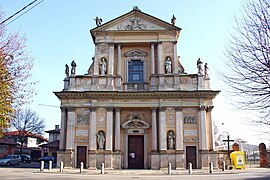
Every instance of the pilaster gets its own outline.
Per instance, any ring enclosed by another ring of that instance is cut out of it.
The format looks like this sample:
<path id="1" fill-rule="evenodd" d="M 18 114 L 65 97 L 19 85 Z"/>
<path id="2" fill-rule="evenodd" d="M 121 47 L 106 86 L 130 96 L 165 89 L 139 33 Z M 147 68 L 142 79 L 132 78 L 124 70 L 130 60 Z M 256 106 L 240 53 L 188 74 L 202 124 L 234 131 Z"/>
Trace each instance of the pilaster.
<path id="1" fill-rule="evenodd" d="M 107 112 L 106 125 L 106 145 L 105 147 L 107 151 L 112 151 L 113 135 L 113 107 L 106 107 Z"/>
<path id="2" fill-rule="evenodd" d="M 200 138 L 199 145 L 199 149 L 202 150 L 206 150 L 208 149 L 207 142 L 206 124 L 206 113 L 205 108 L 207 107 L 203 106 L 201 106 L 197 109 L 199 109 L 198 113 L 199 121 L 199 127 L 200 135 L 199 140 Z"/>
<path id="3" fill-rule="evenodd" d="M 167 142 L 166 137 L 166 117 L 165 110 L 166 112 L 166 107 L 162 107 L 164 106 L 160 107 L 159 108 L 159 150 L 164 151 L 168 150 L 167 149 L 166 142 Z"/>
<path id="4" fill-rule="evenodd" d="M 121 109 L 120 107 L 116 107 L 115 110 L 115 150 L 116 152 L 120 152 L 120 109 Z"/>

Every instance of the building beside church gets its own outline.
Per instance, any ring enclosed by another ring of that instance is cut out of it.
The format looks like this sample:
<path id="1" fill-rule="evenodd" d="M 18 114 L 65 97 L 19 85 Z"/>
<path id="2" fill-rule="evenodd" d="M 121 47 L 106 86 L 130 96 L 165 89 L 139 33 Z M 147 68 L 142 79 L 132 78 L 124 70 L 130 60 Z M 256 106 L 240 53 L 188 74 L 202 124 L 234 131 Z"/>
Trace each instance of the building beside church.
<path id="1" fill-rule="evenodd" d="M 217 168 L 217 155 L 215 151 L 214 140 L 213 122 L 211 116 L 211 112 L 213 108 L 213 100 L 219 92 L 211 90 L 207 70 L 207 64 L 203 65 L 199 58 L 197 62 L 198 73 L 192 74 L 186 73 L 180 61 L 177 51 L 177 45 L 180 34 L 181 28 L 175 26 L 175 18 L 169 23 L 152 16 L 141 11 L 138 7 L 134 7 L 131 11 L 106 23 L 101 24 L 100 19 L 96 17 L 97 27 L 90 31 L 95 47 L 95 53 L 86 75 L 76 75 L 76 62 L 71 62 L 71 74 L 66 64 L 66 77 L 64 81 L 64 89 L 58 92 L 54 92 L 61 102 L 61 122 L 59 150 L 57 156 L 57 162 L 63 161 L 66 167 L 79 167 L 80 163 L 84 162 L 85 167 L 91 169 L 99 169 L 103 162 L 108 169 L 159 169 L 166 168 L 170 162 L 173 169 L 185 169 L 190 161 L 194 168 L 207 168 L 211 160 Z"/>

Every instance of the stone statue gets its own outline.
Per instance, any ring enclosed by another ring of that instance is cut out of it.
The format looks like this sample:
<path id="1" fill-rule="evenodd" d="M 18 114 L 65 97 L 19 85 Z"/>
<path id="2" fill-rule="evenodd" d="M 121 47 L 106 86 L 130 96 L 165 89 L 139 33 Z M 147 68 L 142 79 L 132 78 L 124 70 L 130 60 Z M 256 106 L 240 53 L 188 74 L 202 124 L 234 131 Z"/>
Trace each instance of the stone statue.
<path id="1" fill-rule="evenodd" d="M 101 131 L 100 130 L 97 134 L 98 149 L 100 150 L 104 150 L 105 138 L 104 133 Z"/>
<path id="2" fill-rule="evenodd" d="M 208 75 L 208 68 L 209 70 L 207 63 L 205 63 L 204 68 L 204 74 L 206 78 Z"/>
<path id="3" fill-rule="evenodd" d="M 180 56 L 178 56 L 178 68 L 179 74 L 183 74 L 185 71 L 185 70 L 180 61 Z"/>
<path id="4" fill-rule="evenodd" d="M 71 75 L 75 75 L 76 71 L 76 64 L 74 60 L 73 60 L 71 64 Z"/>
<path id="5" fill-rule="evenodd" d="M 69 77 L 69 67 L 66 63 L 65 67 L 65 71 L 66 77 Z"/>
<path id="6" fill-rule="evenodd" d="M 172 62 L 170 57 L 167 57 L 165 63 L 165 73 L 168 74 L 172 74 Z"/>
<path id="7" fill-rule="evenodd" d="M 201 75 L 203 70 L 202 67 L 203 62 L 200 60 L 200 57 L 197 61 L 198 74 Z"/>
<path id="8" fill-rule="evenodd" d="M 171 23 L 174 27 L 176 23 L 176 18 L 173 14 L 173 16 L 171 20 Z"/>
<path id="9" fill-rule="evenodd" d="M 100 74 L 102 75 L 106 75 L 107 71 L 107 63 L 105 58 L 103 58 L 105 57 L 101 58 L 100 63 Z"/>
<path id="10" fill-rule="evenodd" d="M 96 22 L 97 27 L 100 26 L 101 26 L 102 20 L 103 19 L 97 17 L 94 19 Z"/>
<path id="11" fill-rule="evenodd" d="M 174 142 L 175 136 L 173 132 L 174 131 L 170 131 L 168 135 L 168 148 L 169 150 L 173 150 L 174 148 L 175 143 Z"/>

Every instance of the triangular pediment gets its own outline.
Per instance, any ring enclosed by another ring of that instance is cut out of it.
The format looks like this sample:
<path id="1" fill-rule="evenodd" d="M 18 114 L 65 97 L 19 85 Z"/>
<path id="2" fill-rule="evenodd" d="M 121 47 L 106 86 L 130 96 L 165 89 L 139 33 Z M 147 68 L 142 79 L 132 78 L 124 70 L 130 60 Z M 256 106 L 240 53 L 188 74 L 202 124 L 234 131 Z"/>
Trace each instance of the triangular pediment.
<path id="1" fill-rule="evenodd" d="M 131 11 L 102 25 L 91 30 L 91 32 L 98 31 L 148 31 L 169 30 L 173 30 L 171 29 L 177 30 L 181 30 L 181 29 L 166 22 L 157 18 L 142 12 L 141 11 L 137 9 Z"/>
<path id="2" fill-rule="evenodd" d="M 131 50 L 125 53 L 124 55 L 127 57 L 142 56 L 147 56 L 147 53 L 138 49 L 134 49 L 132 50 Z"/>

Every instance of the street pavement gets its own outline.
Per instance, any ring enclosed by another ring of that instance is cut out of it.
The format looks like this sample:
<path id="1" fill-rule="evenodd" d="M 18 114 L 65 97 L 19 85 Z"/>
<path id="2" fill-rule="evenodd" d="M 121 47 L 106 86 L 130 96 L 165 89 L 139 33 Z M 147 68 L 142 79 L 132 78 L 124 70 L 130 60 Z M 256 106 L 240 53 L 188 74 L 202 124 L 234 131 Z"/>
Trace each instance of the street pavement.
<path id="1" fill-rule="evenodd" d="M 31 163 L 30 165 L 26 165 L 14 166 L 10 167 L 0 166 L 0 180 L 12 180 L 25 179 L 29 180 L 36 179 L 42 180 L 55 179 L 65 180 L 74 179 L 83 179 L 100 180 L 105 179 L 111 180 L 115 179 L 120 180 L 124 179 L 127 180 L 145 180 L 160 180 L 165 178 L 167 180 L 185 179 L 198 180 L 251 180 L 270 180 L 270 169 L 264 168 L 248 168 L 244 170 L 225 170 L 227 171 L 214 170 L 214 173 L 210 174 L 207 170 L 194 170 L 192 175 L 188 174 L 188 170 L 172 170 L 172 174 L 169 175 L 167 170 L 105 170 L 105 174 L 101 174 L 99 170 L 90 170 L 84 169 L 81 175 L 79 169 L 64 169 L 64 173 L 60 173 L 59 168 L 53 168 L 52 170 L 48 170 L 46 166 L 43 173 L 40 172 L 39 167 L 39 163 Z"/>

